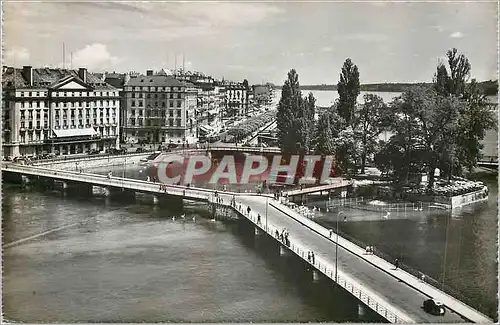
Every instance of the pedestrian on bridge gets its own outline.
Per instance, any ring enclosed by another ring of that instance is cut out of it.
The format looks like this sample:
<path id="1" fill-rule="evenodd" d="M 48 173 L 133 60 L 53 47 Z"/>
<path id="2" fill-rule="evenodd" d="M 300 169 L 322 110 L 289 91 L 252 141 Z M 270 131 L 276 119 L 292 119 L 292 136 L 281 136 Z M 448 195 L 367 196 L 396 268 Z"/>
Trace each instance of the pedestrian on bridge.
<path id="1" fill-rule="evenodd" d="M 395 269 L 396 271 L 399 267 L 399 261 L 396 257 L 395 261 L 394 265 L 395 263 Z"/>
<path id="2" fill-rule="evenodd" d="M 315 262 L 315 256 L 313 252 L 311 252 L 311 262 L 314 266 Z"/>
<path id="3" fill-rule="evenodd" d="M 249 205 L 247 208 L 247 215 L 250 216 L 251 209 Z"/>
<path id="4" fill-rule="evenodd" d="M 331 228 L 329 231 L 329 237 L 332 238 L 333 232 L 333 231 Z"/>
<path id="5" fill-rule="evenodd" d="M 260 214 L 258 214 L 257 219 L 257 224 L 261 224 L 261 218 Z"/>

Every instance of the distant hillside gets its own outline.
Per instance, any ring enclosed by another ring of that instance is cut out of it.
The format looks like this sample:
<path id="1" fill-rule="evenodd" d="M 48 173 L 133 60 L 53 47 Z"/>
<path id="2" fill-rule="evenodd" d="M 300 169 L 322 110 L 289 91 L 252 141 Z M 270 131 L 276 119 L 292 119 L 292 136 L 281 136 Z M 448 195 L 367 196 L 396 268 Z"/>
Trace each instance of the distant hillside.
<path id="1" fill-rule="evenodd" d="M 360 86 L 361 91 L 393 92 L 402 92 L 406 90 L 411 87 L 414 87 L 420 85 L 431 85 L 431 83 L 380 83 L 376 84 L 364 84 Z M 492 80 L 479 83 L 479 87 L 482 89 L 483 93 L 489 96 L 492 95 L 496 95 L 498 92 L 498 81 L 490 81 Z M 336 91 L 337 89 L 337 85 L 329 85 L 324 84 L 320 85 L 300 85 L 301 90 L 313 90 Z M 278 89 L 281 89 L 281 86 L 274 86 Z"/>

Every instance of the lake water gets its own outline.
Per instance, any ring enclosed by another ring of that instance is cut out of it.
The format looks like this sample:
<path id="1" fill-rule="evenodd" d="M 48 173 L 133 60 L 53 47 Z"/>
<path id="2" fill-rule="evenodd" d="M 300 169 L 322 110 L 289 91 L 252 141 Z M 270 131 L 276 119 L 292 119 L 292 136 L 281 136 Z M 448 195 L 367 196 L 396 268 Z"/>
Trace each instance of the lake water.
<path id="1" fill-rule="evenodd" d="M 311 91 L 316 99 L 316 104 L 319 106 L 325 107 L 333 105 L 334 101 L 339 98 L 338 91 L 314 91 L 302 90 L 303 96 L 307 95 Z M 366 94 L 374 94 L 379 96 L 387 103 L 391 101 L 395 97 L 399 96 L 402 93 L 396 92 L 371 92 L 361 91 L 358 97 L 358 102 L 363 103 L 363 96 Z"/>

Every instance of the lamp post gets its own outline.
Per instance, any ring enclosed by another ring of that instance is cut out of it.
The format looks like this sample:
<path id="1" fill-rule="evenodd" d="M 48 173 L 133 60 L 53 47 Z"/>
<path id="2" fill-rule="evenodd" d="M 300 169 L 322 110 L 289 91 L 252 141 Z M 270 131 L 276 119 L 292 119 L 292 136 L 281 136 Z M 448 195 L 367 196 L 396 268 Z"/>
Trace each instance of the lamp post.
<path id="1" fill-rule="evenodd" d="M 343 214 L 343 211 L 339 211 L 336 222 L 336 245 L 335 252 L 336 250 L 335 259 L 335 280 L 337 284 L 338 282 L 338 234 L 339 230 L 338 230 L 340 215 Z"/>
<path id="2" fill-rule="evenodd" d="M 266 226 L 265 228 L 267 233 L 268 231 L 268 225 L 267 221 L 268 217 L 268 199 L 269 199 L 266 195 Z"/>

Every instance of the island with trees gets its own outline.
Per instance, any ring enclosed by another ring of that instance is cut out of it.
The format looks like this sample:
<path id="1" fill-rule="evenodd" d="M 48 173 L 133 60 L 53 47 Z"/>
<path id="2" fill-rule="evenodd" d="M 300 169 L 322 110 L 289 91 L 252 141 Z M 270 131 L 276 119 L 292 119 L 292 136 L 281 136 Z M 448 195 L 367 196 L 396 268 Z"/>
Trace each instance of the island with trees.
<path id="1" fill-rule="evenodd" d="M 449 197 L 448 203 L 453 196 L 474 193 L 476 198 L 487 196 L 487 187 L 464 179 L 465 174 L 475 168 L 480 158 L 481 142 L 487 130 L 496 128 L 495 112 L 490 109 L 486 96 L 496 92 L 496 82 L 479 83 L 474 79 L 468 80 L 471 68 L 468 58 L 454 49 L 447 51 L 447 65 L 439 63 L 432 82 L 417 85 L 397 84 L 402 94 L 386 104 L 377 94 L 365 94 L 359 104 L 358 99 L 361 90 L 368 89 L 397 91 L 383 84 L 361 86 L 359 80 L 360 72 L 351 59 L 346 59 L 341 69 L 340 78 L 335 88 L 340 96 L 332 106 L 323 110 L 316 122 L 315 118 L 315 99 L 312 93 L 302 96 L 298 73 L 294 69 L 290 70 L 281 90 L 281 97 L 277 109 L 277 136 L 280 147 L 284 153 L 297 154 L 312 152 L 321 155 L 333 155 L 335 159 L 335 171 L 337 175 L 352 178 L 362 178 L 368 166 L 376 167 L 382 174 L 378 176 L 390 189 L 390 198 L 397 200 L 437 200 Z M 387 140 L 380 140 L 380 136 L 384 131 L 391 135 Z"/>

